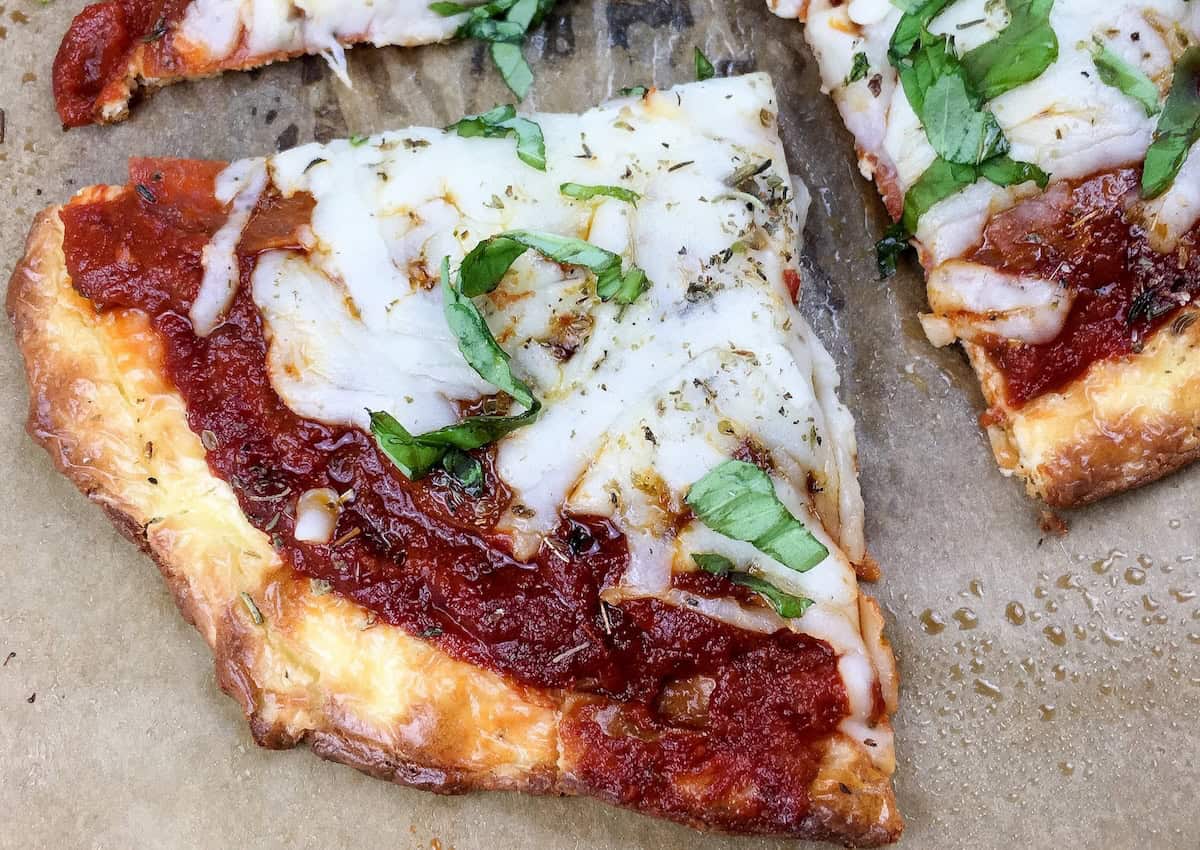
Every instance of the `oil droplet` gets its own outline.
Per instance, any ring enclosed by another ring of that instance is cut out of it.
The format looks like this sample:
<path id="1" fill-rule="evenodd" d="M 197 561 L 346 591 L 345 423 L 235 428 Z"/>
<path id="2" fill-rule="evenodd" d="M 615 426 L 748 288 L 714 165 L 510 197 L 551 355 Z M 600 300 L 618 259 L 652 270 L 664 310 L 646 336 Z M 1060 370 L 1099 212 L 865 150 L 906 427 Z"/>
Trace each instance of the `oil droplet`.
<path id="1" fill-rule="evenodd" d="M 1160 603 L 1149 594 L 1144 594 L 1142 597 L 1142 603 L 1145 610 L 1151 612 L 1155 611 L 1160 607 Z"/>
<path id="2" fill-rule="evenodd" d="M 961 665 L 955 664 L 950 669 L 950 679 L 956 682 L 961 682 L 963 679 L 963 671 Z"/>
<path id="3" fill-rule="evenodd" d="M 1171 589 L 1170 594 L 1177 602 L 1184 603 L 1195 599 L 1197 595 L 1195 591 L 1180 589 Z"/>
<path id="4" fill-rule="evenodd" d="M 983 594 L 983 586 L 981 580 L 977 579 L 972 579 L 969 585 L 969 591 L 976 597 L 982 598 Z"/>
<path id="5" fill-rule="evenodd" d="M 1046 637 L 1053 645 L 1061 647 L 1066 645 L 1067 639 L 1065 632 L 1061 627 L 1055 626 L 1048 626 L 1044 628 L 1043 632 Z"/>
<path id="6" fill-rule="evenodd" d="M 1126 636 L 1110 629 L 1104 629 L 1101 633 L 1103 641 L 1110 646 L 1121 646 L 1126 640 Z"/>
<path id="7" fill-rule="evenodd" d="M 1045 604 L 1045 608 L 1047 612 L 1052 613 L 1056 613 L 1059 609 L 1059 605 L 1057 601 L 1053 600 L 1048 600 Z"/>
<path id="8" fill-rule="evenodd" d="M 1072 630 L 1078 640 L 1085 640 L 1087 636 L 1087 630 L 1083 625 L 1075 624 Z"/>
<path id="9" fill-rule="evenodd" d="M 1063 681 L 1066 677 L 1067 671 L 1064 665 L 1059 664 L 1054 666 L 1052 670 L 1054 677 L 1057 681 Z"/>
<path id="10" fill-rule="evenodd" d="M 972 672 L 979 673 L 985 669 L 985 666 L 981 660 L 977 658 L 973 658 L 969 663 L 969 666 Z"/>
<path id="11" fill-rule="evenodd" d="M 1032 675 L 1036 669 L 1036 665 L 1034 659 L 1030 657 L 1027 657 L 1020 662 L 1020 665 L 1026 673 Z"/>
<path id="12" fill-rule="evenodd" d="M 1025 624 L 1027 619 L 1025 609 L 1021 602 L 1013 601 L 1006 606 L 1006 618 L 1013 624 L 1019 626 Z"/>
<path id="13" fill-rule="evenodd" d="M 1124 574 L 1125 581 L 1131 585 L 1139 586 L 1145 583 L 1146 579 L 1146 573 L 1144 569 L 1137 567 L 1130 566 L 1126 570 Z"/>
<path id="14" fill-rule="evenodd" d="M 1073 775 L 1075 771 L 1075 767 L 1073 763 L 1068 761 L 1060 762 L 1058 766 L 1059 770 L 1063 775 L 1068 777 Z"/>
<path id="15" fill-rule="evenodd" d="M 1151 619 L 1152 623 L 1158 625 L 1165 625 L 1169 623 L 1170 619 L 1165 613 L 1160 612 L 1153 615 Z"/>
<path id="16" fill-rule="evenodd" d="M 1077 577 L 1069 573 L 1061 576 L 1055 582 L 1056 587 L 1063 589 L 1078 589 L 1082 587 Z"/>
<path id="17" fill-rule="evenodd" d="M 1200 633 L 1194 632 L 1190 632 L 1187 637 L 1190 642 L 1196 644 L 1200 644 Z"/>
<path id="18" fill-rule="evenodd" d="M 1140 567 L 1146 570 L 1152 569 L 1154 565 L 1153 559 L 1143 553 L 1137 556 L 1136 560 Z"/>
<path id="19" fill-rule="evenodd" d="M 927 608 L 922 613 L 919 618 L 923 629 L 927 634 L 936 635 L 942 632 L 945 628 L 946 623 L 941 617 Z"/>
<path id="20" fill-rule="evenodd" d="M 1103 682 L 1098 685 L 1100 693 L 1107 696 L 1112 695 L 1115 691 L 1115 686 L 1111 683 L 1107 682 Z"/>
<path id="21" fill-rule="evenodd" d="M 1048 590 L 1041 586 L 1036 586 L 1034 590 L 1034 597 L 1038 599 L 1044 599 L 1048 594 Z"/>
<path id="22" fill-rule="evenodd" d="M 1122 551 L 1117 549 L 1113 549 L 1103 558 L 1093 562 L 1092 566 L 1093 572 L 1102 575 L 1110 571 L 1116 560 L 1123 559 L 1127 555 Z"/>
<path id="23" fill-rule="evenodd" d="M 954 612 L 953 617 L 957 622 L 960 630 L 970 630 L 976 628 L 979 623 L 978 617 L 972 609 L 967 607 L 963 607 Z"/>
<path id="24" fill-rule="evenodd" d="M 1181 529 L 1182 523 L 1180 519 L 1171 519 L 1168 523 L 1168 527 L 1173 530 Z"/>
<path id="25" fill-rule="evenodd" d="M 982 678 L 978 678 L 974 680 L 974 689 L 979 694 L 995 700 L 999 700 L 1003 699 L 1003 694 L 1001 690 L 997 685 L 990 681 Z"/>
<path id="26" fill-rule="evenodd" d="M 1054 719 L 1056 714 L 1056 706 L 1053 704 L 1043 704 L 1039 706 L 1040 718 L 1043 721 L 1050 721 Z"/>

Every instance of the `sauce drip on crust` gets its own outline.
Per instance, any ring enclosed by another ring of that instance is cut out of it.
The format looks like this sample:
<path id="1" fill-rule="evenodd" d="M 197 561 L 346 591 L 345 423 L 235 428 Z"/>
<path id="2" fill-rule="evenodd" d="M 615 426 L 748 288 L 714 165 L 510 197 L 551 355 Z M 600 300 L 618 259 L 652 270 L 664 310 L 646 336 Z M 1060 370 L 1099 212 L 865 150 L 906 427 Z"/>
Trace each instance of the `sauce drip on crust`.
<path id="1" fill-rule="evenodd" d="M 1145 227 L 1128 214 L 1138 199 L 1139 170 L 1121 169 L 1055 187 L 994 217 L 985 230 L 983 244 L 967 259 L 1014 274 L 1029 274 L 1062 283 L 1077 292 L 1075 301 L 1059 335 L 1051 342 L 1035 345 L 996 338 L 985 346 L 991 360 L 1004 376 L 1007 403 L 1017 409 L 1041 395 L 1058 390 L 1084 373 L 1093 362 L 1136 352 L 1147 337 L 1170 319 L 1178 308 L 1200 294 L 1200 255 L 1197 251 L 1197 228 L 1185 235 L 1172 252 L 1161 252 L 1152 247 Z"/>
<path id="2" fill-rule="evenodd" d="M 600 591 L 618 581 L 629 559 L 625 538 L 608 520 L 565 516 L 532 563 L 518 562 L 493 526 L 511 499 L 487 452 L 477 453 L 485 468 L 485 494 L 473 499 L 442 473 L 410 482 L 379 452 L 370 436 L 355 428 L 333 427 L 297 416 L 282 402 L 269 381 L 263 324 L 248 285 L 259 250 L 300 247 L 299 232 L 311 215 L 311 198 L 267 196 L 260 201 L 239 245 L 241 287 L 224 321 L 207 338 L 196 337 L 186 316 L 202 277 L 201 252 L 227 215 L 214 196 L 214 181 L 223 163 L 135 159 L 126 191 L 105 201 L 76 201 L 62 210 L 66 263 L 78 290 L 100 309 L 137 309 L 147 313 L 166 344 L 165 370 L 186 401 L 190 425 L 207 448 L 210 470 L 233 487 L 248 520 L 271 537 L 285 564 L 363 606 L 374 618 L 436 643 L 446 651 L 564 701 L 563 742 L 574 781 L 603 797 L 680 820 L 710 810 L 709 826 L 786 833 L 804 829 L 811 812 L 808 793 L 828 738 L 850 711 L 836 656 L 826 643 L 785 629 L 769 635 L 746 631 L 653 599 L 601 604 Z M 294 506 L 300 493 L 325 486 L 346 495 L 330 545 L 296 542 Z M 691 583 L 697 592 L 736 596 L 727 580 L 708 575 Z"/>

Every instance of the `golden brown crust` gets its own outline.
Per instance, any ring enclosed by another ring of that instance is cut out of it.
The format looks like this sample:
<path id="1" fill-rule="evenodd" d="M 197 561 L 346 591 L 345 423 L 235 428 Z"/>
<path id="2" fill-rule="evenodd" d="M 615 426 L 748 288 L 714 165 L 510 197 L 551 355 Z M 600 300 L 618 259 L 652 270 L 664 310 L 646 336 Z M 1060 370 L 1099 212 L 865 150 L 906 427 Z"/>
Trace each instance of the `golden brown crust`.
<path id="1" fill-rule="evenodd" d="M 1045 394 L 1016 410 L 1004 403 L 1002 377 L 980 346 L 964 342 L 990 408 L 988 432 L 1000 469 L 1026 477 L 1028 491 L 1055 507 L 1077 507 L 1156 480 L 1200 458 L 1200 322 L 1173 321 L 1152 334 L 1139 353 L 1097 362 L 1062 391 Z M 1200 314 L 1200 310 L 1191 308 L 1179 315 Z"/>
<path id="2" fill-rule="evenodd" d="M 213 648 L 219 686 L 241 704 L 257 744 L 284 749 L 305 741 L 316 754 L 390 781 L 446 793 L 483 789 L 507 789 L 550 794 L 588 792 L 571 784 L 559 737 L 563 694 L 522 687 L 493 672 L 460 661 L 395 627 L 375 623 L 365 610 L 285 569 L 266 536 L 247 522 L 230 487 L 209 472 L 201 442 L 188 428 L 183 401 L 163 375 L 161 344 L 144 314 L 136 311 L 97 311 L 74 290 L 64 261 L 62 224 L 55 207 L 38 215 L 8 289 L 7 306 L 25 362 L 31 394 L 28 433 L 49 452 L 57 467 L 106 512 L 119 530 L 155 559 L 182 613 Z M 895 840 L 902 828 L 890 782 L 891 764 L 877 767 L 861 743 L 839 735 L 831 739 L 812 790 L 812 836 L 831 836 L 850 845 L 869 846 Z M 891 655 L 875 628 L 876 651 Z M 890 735 L 886 716 L 877 728 Z M 855 789 L 848 799 L 838 782 Z"/>

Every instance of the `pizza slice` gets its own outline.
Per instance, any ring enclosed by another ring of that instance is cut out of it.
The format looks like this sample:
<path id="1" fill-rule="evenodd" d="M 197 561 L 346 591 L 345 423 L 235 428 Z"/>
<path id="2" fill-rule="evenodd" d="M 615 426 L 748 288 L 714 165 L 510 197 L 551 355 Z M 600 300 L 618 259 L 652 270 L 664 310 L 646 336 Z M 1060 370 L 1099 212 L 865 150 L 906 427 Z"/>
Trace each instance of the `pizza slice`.
<path id="1" fill-rule="evenodd" d="M 456 36 L 488 40 L 494 61 L 508 87 L 521 98 L 532 84 L 532 73 L 521 52 L 522 39 L 553 5 L 554 0 L 470 0 L 462 4 L 445 0 L 352 0 L 348 2 L 273 0 L 103 0 L 85 7 L 74 19 L 59 48 L 53 67 L 53 87 L 57 109 L 65 127 L 117 122 L 127 118 L 131 101 L 139 90 L 233 70 L 244 70 L 305 54 L 322 54 L 342 81 L 349 84 L 343 48 L 357 44 L 409 46 L 446 41 Z"/>
<path id="2" fill-rule="evenodd" d="M 158 562 L 182 610 L 213 647 L 221 686 L 240 701 L 260 745 L 286 748 L 304 740 L 319 754 L 397 782 L 442 791 L 501 788 L 586 795 L 699 827 L 874 845 L 895 840 L 902 827 L 891 785 L 897 676 L 877 605 L 857 584 L 878 571 L 865 550 L 853 420 L 838 400 L 835 365 L 796 309 L 798 212 L 776 126 L 776 96 L 766 75 L 749 75 L 621 98 L 581 115 L 518 115 L 504 107 L 441 130 L 411 129 L 231 163 L 134 159 L 127 185 L 91 187 L 39 216 L 7 294 L 31 388 L 30 431 L 68 476 Z"/>
<path id="3" fill-rule="evenodd" d="M 1100 4 L 1089 0 L 927 0 L 893 5 L 885 0 L 785 0 L 774 5 L 777 14 L 806 20 L 805 35 L 820 65 L 821 77 L 855 139 L 861 172 L 875 181 L 896 226 L 879 245 L 884 267 L 912 240 L 926 273 L 930 311 L 920 319 L 935 346 L 960 341 L 978 375 L 988 407 L 982 418 L 1002 472 L 1025 477 L 1029 491 L 1054 506 L 1076 506 L 1156 479 L 1200 457 L 1200 329 L 1195 298 L 1200 292 L 1200 155 L 1190 148 L 1199 133 L 1200 12 L 1184 0 Z"/>

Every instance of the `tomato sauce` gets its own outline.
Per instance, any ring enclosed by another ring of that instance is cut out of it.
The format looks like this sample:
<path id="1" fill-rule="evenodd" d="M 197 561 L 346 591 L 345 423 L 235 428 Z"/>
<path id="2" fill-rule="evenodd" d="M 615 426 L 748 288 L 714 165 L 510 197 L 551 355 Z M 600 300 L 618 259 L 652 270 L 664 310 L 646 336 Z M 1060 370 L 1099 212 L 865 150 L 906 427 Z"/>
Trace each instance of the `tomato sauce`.
<path id="1" fill-rule="evenodd" d="M 767 636 L 728 626 L 692 611 L 644 599 L 611 606 L 599 594 L 620 579 L 629 558 L 624 536 L 608 520 L 592 517 L 565 516 L 532 562 L 518 562 L 494 526 L 511 499 L 486 452 L 477 452 L 485 469 L 485 494 L 475 499 L 438 471 L 420 482 L 409 481 L 382 455 L 369 435 L 355 428 L 335 427 L 299 417 L 275 394 L 268 376 L 264 328 L 248 286 L 258 250 L 299 246 L 295 231 L 308 220 L 310 200 L 267 198 L 260 203 L 239 247 L 242 284 L 224 323 L 205 339 L 196 337 L 186 316 L 202 277 L 201 250 L 226 216 L 212 196 L 219 163 L 134 160 L 129 189 L 111 201 L 71 204 L 63 209 L 67 265 L 78 290 L 100 308 L 145 310 L 165 342 L 167 373 L 186 401 L 189 423 L 206 445 L 211 471 L 232 485 L 248 520 L 271 537 L 283 561 L 301 575 L 324 581 L 386 622 L 532 688 L 571 689 L 563 741 L 577 751 L 578 779 L 598 793 L 668 815 L 697 811 L 676 784 L 708 776 L 716 783 L 705 795 L 750 788 L 728 819 L 782 831 L 798 828 L 807 811 L 807 789 L 816 771 L 821 740 L 848 714 L 846 696 L 833 651 L 821 641 L 784 630 Z M 294 540 L 294 505 L 300 493 L 317 486 L 352 492 L 328 546 Z M 744 595 L 724 579 L 705 575 L 695 589 Z"/>
<path id="2" fill-rule="evenodd" d="M 138 46 L 145 46 L 144 59 L 148 72 L 171 67 L 170 39 L 166 37 L 171 24 L 181 19 L 188 0 L 106 0 L 86 6 L 73 20 L 61 43 L 53 64 L 52 81 L 57 109 L 65 127 L 83 126 L 96 120 L 98 106 L 108 88 L 123 85 L 131 57 Z"/>
<path id="3" fill-rule="evenodd" d="M 1140 171 L 1123 169 L 1051 188 L 1045 195 L 1023 203 L 994 217 L 985 230 L 983 244 L 967 259 L 1015 274 L 1029 274 L 1064 283 L 1076 296 L 1061 333 L 1051 342 L 1034 345 L 996 338 L 985 346 L 992 361 L 1004 376 L 1007 403 L 1016 409 L 1045 393 L 1059 390 L 1083 374 L 1093 362 L 1137 352 L 1147 337 L 1171 318 L 1179 306 L 1200 295 L 1200 254 L 1197 250 L 1197 229 L 1185 235 L 1174 251 L 1163 253 L 1152 248 L 1144 227 L 1127 214 L 1138 197 Z"/>

